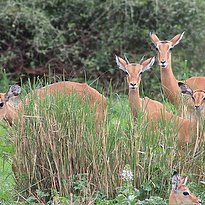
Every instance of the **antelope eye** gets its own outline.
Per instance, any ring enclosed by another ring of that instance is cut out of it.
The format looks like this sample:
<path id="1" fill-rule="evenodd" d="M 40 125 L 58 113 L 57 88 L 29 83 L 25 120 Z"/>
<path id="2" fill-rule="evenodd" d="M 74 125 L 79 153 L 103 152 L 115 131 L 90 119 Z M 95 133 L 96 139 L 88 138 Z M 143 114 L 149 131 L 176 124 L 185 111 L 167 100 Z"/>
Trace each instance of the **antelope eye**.
<path id="1" fill-rule="evenodd" d="M 187 192 L 183 192 L 183 196 L 184 195 L 186 196 L 190 194 Z"/>
<path id="2" fill-rule="evenodd" d="M 159 51 L 159 48 L 157 47 L 155 47 L 156 51 Z"/>
<path id="3" fill-rule="evenodd" d="M 139 74 L 140 75 L 144 74 L 143 73 L 142 70 Z"/>
<path id="4" fill-rule="evenodd" d="M 124 72 L 126 76 L 129 75 L 128 71 L 125 70 Z"/>
<path id="5" fill-rule="evenodd" d="M 0 107 L 1 109 L 4 105 L 4 102 L 0 102 Z"/>
<path id="6" fill-rule="evenodd" d="M 192 99 L 195 103 L 195 99 L 192 95 Z"/>
<path id="7" fill-rule="evenodd" d="M 173 49 L 173 47 L 169 47 L 171 48 L 168 50 L 172 51 Z"/>
<path id="8" fill-rule="evenodd" d="M 204 96 L 203 101 L 205 101 L 205 97 Z"/>

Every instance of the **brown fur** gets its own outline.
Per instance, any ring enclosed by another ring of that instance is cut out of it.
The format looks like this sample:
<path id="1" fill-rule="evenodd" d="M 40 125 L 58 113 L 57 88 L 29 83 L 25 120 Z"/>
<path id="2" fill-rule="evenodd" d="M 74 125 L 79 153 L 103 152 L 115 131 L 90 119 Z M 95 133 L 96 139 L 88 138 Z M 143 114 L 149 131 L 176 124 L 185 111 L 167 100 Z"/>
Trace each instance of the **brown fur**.
<path id="1" fill-rule="evenodd" d="M 178 82 L 179 82 L 175 77 L 172 70 L 171 63 L 171 53 L 170 49 L 179 43 L 184 33 L 176 35 L 175 37 L 168 41 L 160 41 L 156 34 L 150 33 L 150 37 L 152 41 L 155 45 L 158 50 L 157 55 L 158 61 L 160 65 L 161 84 L 165 94 L 170 101 L 171 102 L 177 106 L 179 106 L 181 102 L 181 95 L 180 91 L 178 87 Z M 205 77 L 192 77 L 184 81 L 193 89 L 201 89 L 205 90 Z M 161 61 L 166 61 L 168 67 L 164 68 L 163 68 L 161 64 Z"/>
<path id="2" fill-rule="evenodd" d="M 194 100 L 190 97 L 188 98 L 187 103 L 188 109 L 191 116 L 189 117 L 194 118 L 196 119 L 198 117 L 199 117 L 196 112 L 194 108 L 196 107 L 194 106 L 198 106 L 201 110 L 202 109 L 200 113 L 200 114 L 204 119 L 205 115 L 205 102 L 204 100 L 205 96 L 205 92 L 200 90 L 196 90 L 193 92 L 193 96 Z"/>
<path id="3" fill-rule="evenodd" d="M 81 83 L 65 81 L 66 82 L 61 82 L 55 83 L 33 91 L 35 94 L 41 98 L 48 94 L 63 93 L 61 94 L 70 95 L 73 91 L 76 92 L 83 100 L 87 97 L 91 107 L 96 107 L 96 123 L 100 123 L 105 118 L 106 102 L 106 98 L 96 90 L 85 83 Z M 13 120 L 14 122 L 18 116 L 18 112 L 22 110 L 22 106 L 20 101 L 19 105 L 15 108 L 10 101 L 6 102 L 5 101 L 5 106 L 1 109 L 0 110 L 0 119 L 4 119 L 3 118 L 11 124 Z M 29 99 L 30 95 L 29 93 L 22 102 L 29 103 Z M 0 99 L 4 100 L 6 93 L 1 93 L 0 95 Z"/>
<path id="4" fill-rule="evenodd" d="M 188 117 L 191 119 L 198 120 L 201 118 L 204 119 L 205 115 L 205 90 L 198 89 L 194 90 L 192 90 L 192 89 L 188 84 L 180 82 L 179 86 L 180 88 L 182 93 L 184 94 L 183 101 L 185 101 L 185 104 L 187 108 Z"/>
<path id="5" fill-rule="evenodd" d="M 186 143 L 190 143 L 195 132 L 196 126 L 194 123 L 189 120 L 176 116 L 171 113 L 170 113 L 165 110 L 165 106 L 161 103 L 157 101 L 147 98 L 143 98 L 145 99 L 140 98 L 139 89 L 141 78 L 140 74 L 138 73 L 143 72 L 147 65 L 150 63 L 151 59 L 149 59 L 145 61 L 141 64 L 127 64 L 122 58 L 118 57 L 117 58 L 117 63 L 120 68 L 128 73 L 127 77 L 127 81 L 129 86 L 129 100 L 131 109 L 134 115 L 134 117 L 137 117 L 138 111 L 140 110 L 144 111 L 145 115 L 148 117 L 150 125 L 154 123 L 156 125 L 162 118 L 169 121 L 172 119 L 176 120 L 176 124 L 179 131 L 178 132 L 178 141 L 181 145 Z M 132 84 L 136 84 L 137 88 L 136 89 L 132 89 Z"/>
<path id="6" fill-rule="evenodd" d="M 183 180 L 177 179 L 179 180 L 178 184 L 174 185 L 174 186 L 170 194 L 169 199 L 169 205 L 199 205 L 201 204 L 201 200 L 195 196 L 195 195 L 191 193 L 189 189 L 186 185 L 187 178 L 186 177 L 182 179 Z M 186 195 L 182 194 L 186 192 L 189 193 Z M 173 178 L 175 177 L 174 175 Z M 176 183 L 178 182 L 173 182 Z"/>

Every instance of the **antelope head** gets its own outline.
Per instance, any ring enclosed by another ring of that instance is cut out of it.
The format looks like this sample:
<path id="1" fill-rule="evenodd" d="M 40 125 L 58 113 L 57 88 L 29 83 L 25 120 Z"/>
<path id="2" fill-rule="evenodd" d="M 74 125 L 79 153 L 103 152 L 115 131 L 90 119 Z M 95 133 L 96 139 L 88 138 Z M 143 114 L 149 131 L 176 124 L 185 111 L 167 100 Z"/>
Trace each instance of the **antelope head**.
<path id="1" fill-rule="evenodd" d="M 189 189 L 186 185 L 187 181 L 187 177 L 185 177 L 181 179 L 179 175 L 175 172 L 172 178 L 172 190 L 170 194 L 169 200 L 169 204 L 172 205 L 192 205 L 201 205 L 201 200 L 195 196 L 195 195 L 191 193 Z"/>
<path id="2" fill-rule="evenodd" d="M 0 120 L 4 119 L 6 116 L 10 114 L 11 113 L 7 113 L 10 112 L 10 109 L 8 109 L 8 104 L 10 107 L 10 100 L 13 98 L 18 96 L 21 92 L 21 87 L 17 85 L 12 85 L 6 93 L 0 93 Z"/>
<path id="3" fill-rule="evenodd" d="M 178 85 L 181 91 L 181 93 L 189 96 L 188 101 L 187 103 L 190 110 L 194 110 L 195 112 L 200 113 L 204 112 L 205 100 L 205 90 L 192 90 L 192 88 L 188 85 L 182 82 L 178 82 Z"/>
<path id="4" fill-rule="evenodd" d="M 141 78 L 141 74 L 147 70 L 150 70 L 155 61 L 155 57 L 150 58 L 144 61 L 139 63 L 140 64 L 134 63 L 129 63 L 129 62 L 126 57 L 125 60 L 120 57 L 119 57 L 115 55 L 116 62 L 118 66 L 118 68 L 124 71 L 127 77 L 128 87 L 129 85 L 129 90 L 134 90 L 138 89 L 140 84 Z"/>
<path id="5" fill-rule="evenodd" d="M 184 32 L 180 34 L 178 34 L 170 40 L 159 40 L 159 39 L 155 33 L 150 32 L 150 38 L 153 43 L 154 43 L 157 53 L 157 57 L 159 65 L 163 68 L 167 68 L 171 61 L 171 52 L 174 47 L 180 42 L 184 34 Z"/>

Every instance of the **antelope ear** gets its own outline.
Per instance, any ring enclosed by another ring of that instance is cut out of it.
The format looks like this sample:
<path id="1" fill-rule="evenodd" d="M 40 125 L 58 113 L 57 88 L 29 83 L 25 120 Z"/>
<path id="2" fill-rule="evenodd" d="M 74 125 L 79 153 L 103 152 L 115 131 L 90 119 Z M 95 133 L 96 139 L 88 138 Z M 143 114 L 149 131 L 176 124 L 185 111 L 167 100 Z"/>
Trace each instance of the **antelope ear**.
<path id="1" fill-rule="evenodd" d="M 180 33 L 182 34 L 178 34 L 170 40 L 172 43 L 172 47 L 175 47 L 181 40 L 184 34 L 184 32 Z"/>
<path id="2" fill-rule="evenodd" d="M 10 98 L 16 96 L 18 96 L 21 92 L 21 87 L 18 85 L 12 85 L 9 89 L 7 93 L 6 92 L 6 96 L 5 96 L 8 101 L 9 99 Z"/>
<path id="3" fill-rule="evenodd" d="M 182 93 L 185 94 L 192 96 L 193 94 L 193 89 L 192 91 L 191 87 L 188 87 L 190 86 L 182 82 L 178 82 L 178 85 L 181 90 Z"/>
<path id="4" fill-rule="evenodd" d="M 119 57 L 116 55 L 115 54 L 115 59 L 119 69 L 120 69 L 127 73 L 127 71 L 125 67 L 127 64 L 127 62 L 123 59 Z"/>
<path id="5" fill-rule="evenodd" d="M 146 72 L 144 71 L 150 70 L 153 65 L 155 61 L 155 57 L 151 57 L 153 58 L 150 58 L 141 63 L 142 67 L 143 65 L 142 72 Z"/>
<path id="6" fill-rule="evenodd" d="M 151 40 L 155 45 L 156 47 L 156 44 L 160 41 L 156 34 L 152 32 L 151 31 L 149 35 Z"/>
<path id="7" fill-rule="evenodd" d="M 176 191 L 177 190 L 178 190 L 179 185 L 181 181 L 180 175 L 176 172 L 175 171 L 172 177 L 172 190 Z"/>
<path id="8" fill-rule="evenodd" d="M 188 177 L 187 176 L 182 179 L 181 180 L 180 184 L 184 185 L 184 187 L 187 183 Z"/>

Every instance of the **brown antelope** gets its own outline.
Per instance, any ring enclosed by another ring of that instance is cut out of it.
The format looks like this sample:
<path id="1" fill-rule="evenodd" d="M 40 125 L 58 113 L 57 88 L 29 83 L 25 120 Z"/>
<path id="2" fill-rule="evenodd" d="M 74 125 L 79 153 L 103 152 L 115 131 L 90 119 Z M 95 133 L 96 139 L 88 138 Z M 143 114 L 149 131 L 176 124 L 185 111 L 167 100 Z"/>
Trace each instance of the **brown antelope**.
<path id="1" fill-rule="evenodd" d="M 200 90 L 198 89 L 194 90 L 187 84 L 182 82 L 178 82 L 178 85 L 181 91 L 181 93 L 187 95 L 188 97 L 188 98 L 184 100 L 186 100 L 185 104 L 187 105 L 188 111 L 190 115 L 189 117 L 192 118 L 198 119 L 200 117 L 205 117 L 205 90 Z"/>
<path id="2" fill-rule="evenodd" d="M 126 61 L 121 58 L 117 56 L 115 56 L 116 58 L 116 62 L 119 68 L 125 72 L 127 76 L 127 80 L 129 88 L 129 100 L 131 109 L 135 118 L 137 118 L 138 111 L 141 110 L 145 111 L 148 115 L 157 111 L 160 113 L 161 109 L 162 110 L 166 108 L 160 102 L 150 99 L 146 97 L 144 98 L 140 98 L 139 89 L 139 87 L 141 79 L 141 74 L 147 70 L 149 70 L 154 63 L 155 59 L 155 57 L 149 59 L 141 63 L 142 64 L 129 63 L 127 59 L 126 60 Z"/>
<path id="3" fill-rule="evenodd" d="M 161 84 L 166 96 L 167 96 L 170 101 L 171 102 L 177 106 L 179 106 L 181 101 L 181 94 L 178 85 L 178 81 L 175 77 L 172 70 L 171 61 L 171 52 L 174 47 L 180 42 L 184 34 L 184 32 L 182 33 L 177 35 L 170 40 L 168 40 L 160 41 L 156 34 L 152 33 L 150 33 L 150 37 L 156 48 L 158 61 L 160 68 Z M 205 77 L 192 77 L 184 81 L 193 89 L 200 89 L 205 90 Z"/>
<path id="4" fill-rule="evenodd" d="M 12 85 L 6 93 L 0 93 L 0 121 L 4 119 L 11 124 L 12 124 L 13 119 L 17 118 L 18 110 L 19 108 L 20 110 L 20 104 L 22 103 L 18 103 L 18 96 L 21 92 L 21 87 L 17 85 Z"/>
<path id="5" fill-rule="evenodd" d="M 170 120 L 172 119 L 176 121 L 176 124 L 178 128 L 178 138 L 179 144 L 181 144 L 190 143 L 192 139 L 195 129 L 195 124 L 189 120 L 181 118 L 182 117 L 174 116 L 173 114 L 166 111 L 165 108 L 162 103 L 159 102 L 148 98 L 147 97 L 143 98 L 140 98 L 139 89 L 141 78 L 141 74 L 146 71 L 150 69 L 153 64 L 155 60 L 155 57 L 148 59 L 143 62 L 139 64 L 133 63 L 129 63 L 127 59 L 123 59 L 117 56 L 115 56 L 118 67 L 125 72 L 127 76 L 127 80 L 129 88 L 129 101 L 131 109 L 135 118 L 137 117 L 139 111 L 143 111 L 148 118 L 149 122 L 156 124 L 162 119 L 166 120 Z"/>
<path id="6" fill-rule="evenodd" d="M 186 185 L 187 181 L 187 177 L 185 177 L 181 179 L 179 175 L 175 172 L 172 178 L 172 190 L 169 197 L 169 205 L 201 205 L 201 200 L 195 196 L 195 195 L 191 193 L 189 189 Z"/>
<path id="7" fill-rule="evenodd" d="M 69 95 L 73 92 L 76 92 L 79 96 L 85 100 L 86 96 L 88 99 L 88 101 L 91 106 L 91 108 L 95 107 L 96 109 L 96 123 L 101 122 L 104 118 L 105 111 L 106 107 L 106 98 L 96 90 L 85 83 L 81 83 L 66 81 L 64 82 L 59 82 L 34 90 L 33 93 L 41 98 L 43 98 L 45 95 L 61 93 L 65 95 Z M 9 89 L 7 93 L 0 93 L 0 120 L 5 119 L 10 124 L 18 118 L 18 113 L 22 111 L 22 103 L 29 103 L 30 94 L 29 94 L 21 101 L 15 105 L 16 100 L 18 95 L 20 94 L 21 90 L 20 86 L 16 85 L 12 85 Z"/>

